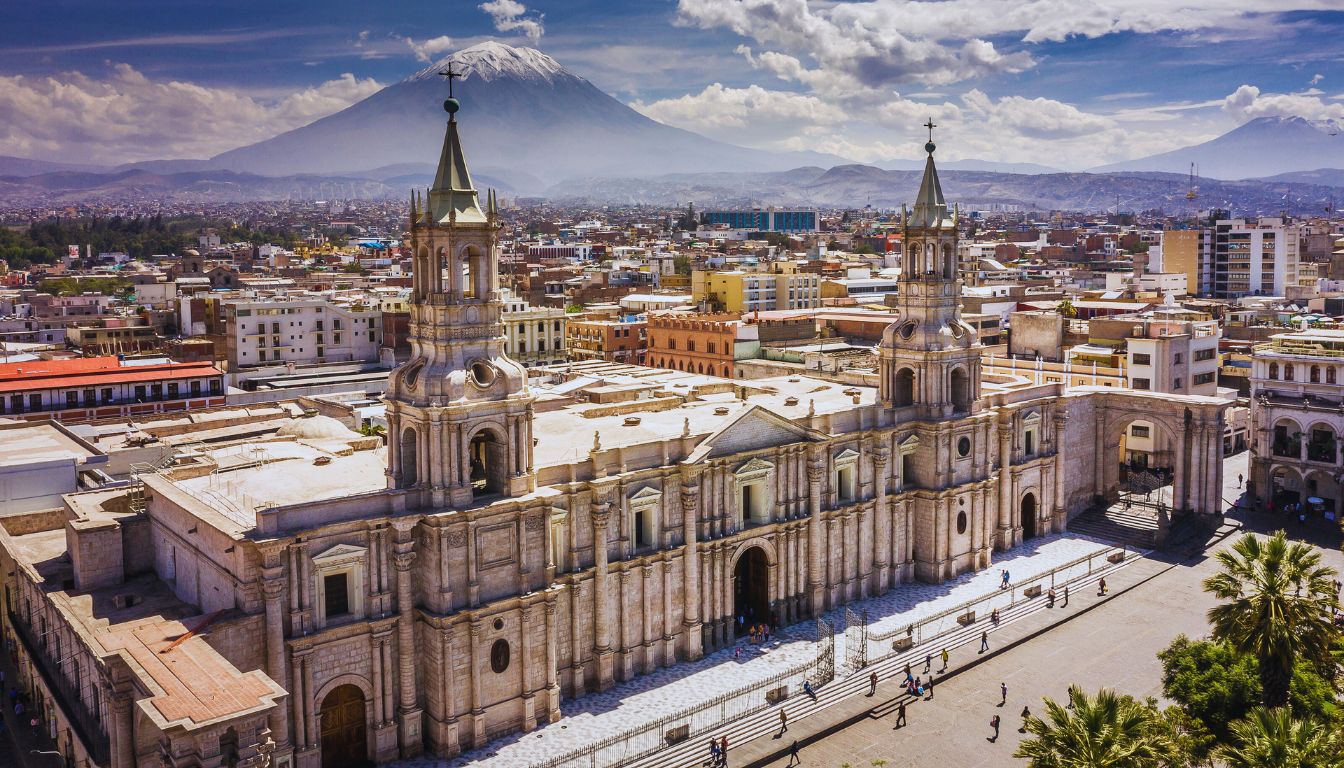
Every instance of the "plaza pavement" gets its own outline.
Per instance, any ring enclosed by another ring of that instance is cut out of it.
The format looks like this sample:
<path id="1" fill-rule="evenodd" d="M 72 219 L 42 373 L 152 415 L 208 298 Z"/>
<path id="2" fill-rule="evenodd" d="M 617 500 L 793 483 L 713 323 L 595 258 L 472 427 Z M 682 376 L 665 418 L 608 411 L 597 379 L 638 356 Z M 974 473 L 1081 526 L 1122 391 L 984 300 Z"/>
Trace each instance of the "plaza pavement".
<path id="1" fill-rule="evenodd" d="M 814 659 L 817 652 L 815 622 L 808 620 L 777 632 L 767 646 L 752 646 L 743 641 L 695 662 L 678 664 L 618 685 L 608 691 L 562 702 L 563 719 L 529 733 L 508 736 L 446 762 L 430 756 L 394 763 L 409 768 L 476 766 L 483 768 L 524 768 L 690 707 Z M 998 593 L 999 570 L 1006 567 L 1015 581 L 1046 572 L 1070 561 L 1114 550 L 1113 545 L 1077 535 L 1061 534 L 1035 539 L 1006 553 L 996 553 L 994 567 L 937 585 L 917 583 L 901 585 L 886 594 L 849 605 L 856 610 L 867 609 L 872 633 L 896 629 L 980 597 Z M 837 681 L 844 675 L 843 608 L 827 614 L 835 628 Z M 1002 623 L 1006 628 L 1016 612 Z M 734 648 L 742 650 L 735 660 Z"/>

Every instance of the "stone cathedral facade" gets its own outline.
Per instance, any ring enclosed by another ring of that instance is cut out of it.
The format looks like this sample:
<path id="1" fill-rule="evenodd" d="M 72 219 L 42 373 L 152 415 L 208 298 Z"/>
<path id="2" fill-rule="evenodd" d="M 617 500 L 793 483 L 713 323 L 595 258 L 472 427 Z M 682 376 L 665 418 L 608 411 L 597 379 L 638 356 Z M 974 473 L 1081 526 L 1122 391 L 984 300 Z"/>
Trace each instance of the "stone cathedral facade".
<path id="1" fill-rule="evenodd" d="M 1111 490 L 1119 460 L 1111 439 L 1138 417 L 1172 433 L 1185 457 L 1176 472 L 1181 509 L 1216 511 L 1221 451 L 1222 404 L 1207 398 L 1070 390 L 1054 385 L 1009 389 L 982 382 L 976 333 L 960 319 L 956 212 L 944 202 L 930 142 L 919 198 L 903 215 L 903 266 L 894 322 L 881 342 L 881 386 L 851 388 L 804 377 L 739 382 L 647 369 L 632 379 L 644 395 L 612 406 L 542 393 L 505 353 L 496 260 L 497 208 L 473 188 L 452 101 L 435 187 L 411 199 L 410 246 L 414 261 L 410 360 L 394 372 L 386 397 L 389 428 L 387 452 L 352 450 L 303 419 L 249 460 L 214 464 L 197 454 L 143 480 L 143 511 L 102 493 L 68 495 L 62 522 L 0 530 L 8 613 L 20 635 L 68 637 L 56 665 L 44 640 L 22 649 L 69 718 L 68 747 L 81 765 L 334 768 L 432 753 L 445 756 L 559 719 L 566 701 L 721 648 L 734 640 L 738 617 L 787 625 L 855 600 L 992 566 L 996 552 L 1063 528 L 1069 515 Z M 188 654 L 206 674 L 181 675 L 168 653 Z M 138 614 L 129 592 L 150 596 Z"/>

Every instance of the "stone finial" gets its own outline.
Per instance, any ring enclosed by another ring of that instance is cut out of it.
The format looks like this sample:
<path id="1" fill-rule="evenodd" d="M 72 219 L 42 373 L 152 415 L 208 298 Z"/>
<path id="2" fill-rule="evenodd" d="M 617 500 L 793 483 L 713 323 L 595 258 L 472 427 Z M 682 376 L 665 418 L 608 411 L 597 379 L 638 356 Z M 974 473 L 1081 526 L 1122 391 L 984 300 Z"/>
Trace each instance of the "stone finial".
<path id="1" fill-rule="evenodd" d="M 682 437 L 689 437 L 691 433 L 690 425 L 688 416 L 683 419 L 683 424 Z"/>
<path id="2" fill-rule="evenodd" d="M 808 406 L 808 416 L 812 417 L 816 415 L 815 406 L 815 400 L 810 398 Z"/>
<path id="3" fill-rule="evenodd" d="M 600 451 L 602 449 L 600 437 L 600 433 L 597 431 L 594 432 L 593 446 L 591 451 L 595 453 Z"/>

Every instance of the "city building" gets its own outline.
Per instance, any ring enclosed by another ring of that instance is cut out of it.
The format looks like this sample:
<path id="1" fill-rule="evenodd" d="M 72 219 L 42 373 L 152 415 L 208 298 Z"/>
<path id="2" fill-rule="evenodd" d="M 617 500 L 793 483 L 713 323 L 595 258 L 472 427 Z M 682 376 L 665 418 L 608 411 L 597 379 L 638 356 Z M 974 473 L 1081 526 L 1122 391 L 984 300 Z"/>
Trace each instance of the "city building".
<path id="1" fill-rule="evenodd" d="M 736 343 L 743 324 L 736 313 L 709 314 L 703 313 L 664 312 L 650 314 L 648 318 L 648 349 L 646 361 L 649 366 L 731 378 L 735 376 L 733 364 L 736 357 Z"/>
<path id="2" fill-rule="evenodd" d="M 1270 341 L 1255 346 L 1252 363 L 1250 430 L 1252 455 L 1249 487 L 1263 508 L 1281 512 L 1286 504 L 1303 503 L 1313 516 L 1328 512 L 1337 521 L 1341 512 L 1340 476 L 1344 469 L 1339 441 L 1344 434 L 1344 330 L 1309 329 L 1272 335 Z"/>
<path id="3" fill-rule="evenodd" d="M 1161 259 L 1161 270 L 1165 273 L 1184 274 L 1186 291 L 1192 294 L 1207 296 L 1213 293 L 1213 229 L 1203 228 L 1182 230 L 1169 230 L 1162 232 L 1160 245 Z"/>
<path id="4" fill-rule="evenodd" d="M 1250 295 L 1283 296 L 1299 282 L 1299 249 L 1301 233 L 1299 224 L 1287 218 L 1267 217 L 1256 220 L 1236 219 L 1217 220 L 1213 228 L 1212 273 L 1211 294 L 1214 298 L 1233 299 Z"/>
<path id="5" fill-rule="evenodd" d="M 0 417 L 15 419 L 55 419 L 68 424 L 101 419 L 117 419 L 156 413 L 190 410 L 224 404 L 223 373 L 210 362 L 175 362 L 162 358 L 139 360 L 102 357 L 0 363 Z"/>
<path id="6" fill-rule="evenodd" d="M 818 274 L 794 271 L 781 272 L 711 271 L 695 271 L 692 275 L 692 290 L 693 302 L 715 312 L 730 312 L 746 314 L 761 311 L 815 308 L 820 306 L 820 278 Z"/>
<path id="7" fill-rule="evenodd" d="M 785 233 L 816 232 L 819 228 L 818 212 L 814 210 L 792 210 L 776 209 L 772 207 L 765 209 L 708 211 L 700 215 L 700 224 L 708 226 L 721 226 L 735 230 L 745 230 L 751 232 L 778 232 Z"/>
<path id="8" fill-rule="evenodd" d="M 566 346 L 568 316 L 562 307 L 534 307 L 524 299 L 507 295 L 503 297 L 504 309 L 502 316 L 507 339 L 506 349 L 511 358 L 525 366 L 546 365 L 563 362 L 567 357 Z"/>
<path id="9" fill-rule="evenodd" d="M 226 363 L 229 369 L 283 363 L 307 364 L 335 362 L 378 362 L 383 322 L 381 314 L 371 303 L 339 304 L 319 295 L 281 294 L 266 297 L 223 299 L 220 309 L 224 326 Z"/>
<path id="10" fill-rule="evenodd" d="M 568 356 L 573 360 L 601 360 L 641 364 L 645 361 L 647 344 L 647 324 L 644 316 L 627 316 L 622 318 L 603 317 L 578 319 L 570 319 L 566 328 Z"/>
<path id="11" fill-rule="evenodd" d="M 1218 515 L 1224 402 L 1195 396 L 1102 390 L 1067 393 L 1055 385 L 1003 391 L 981 380 L 977 334 L 959 318 L 956 215 L 944 202 L 930 144 L 918 201 L 902 216 L 904 284 L 881 342 L 879 386 L 845 386 L 801 375 L 747 382 L 643 368 L 605 380 L 585 369 L 545 393 L 506 352 L 497 257 L 499 222 L 493 194 L 482 204 L 466 168 L 452 101 L 435 184 L 411 203 L 411 354 L 392 375 L 386 397 L 387 451 L 326 415 L 295 419 L 268 439 L 192 446 L 128 487 L 67 494 L 58 513 L 33 516 L 0 528 L 3 613 L 24 687 L 52 721 L 63 758 L 72 765 L 342 768 L 433 754 L 441 758 L 561 718 L 565 702 L 726 647 L 753 622 L 789 624 L 919 581 L 937 584 L 993 565 L 996 553 L 1055 530 L 1118 485 L 1117 435 L 1140 416 L 1180 438 L 1174 468 L 1176 513 Z M 564 396 L 586 386 L 592 400 Z"/>

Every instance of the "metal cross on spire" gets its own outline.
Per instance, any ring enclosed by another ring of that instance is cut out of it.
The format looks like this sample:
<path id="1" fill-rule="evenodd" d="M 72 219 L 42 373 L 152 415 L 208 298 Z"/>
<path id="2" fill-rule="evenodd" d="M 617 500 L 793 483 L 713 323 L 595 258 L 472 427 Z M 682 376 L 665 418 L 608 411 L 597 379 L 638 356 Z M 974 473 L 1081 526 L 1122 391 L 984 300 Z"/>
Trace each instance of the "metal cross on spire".
<path id="1" fill-rule="evenodd" d="M 929 132 L 929 141 L 932 142 L 932 131 L 937 125 L 933 122 L 931 116 L 928 121 L 923 126 L 927 128 Z"/>
<path id="2" fill-rule="evenodd" d="M 453 79 L 464 77 L 464 73 L 452 71 L 452 62 L 450 61 L 446 69 L 438 73 L 439 75 L 444 77 L 447 79 L 449 88 L 449 98 L 453 98 Z"/>

